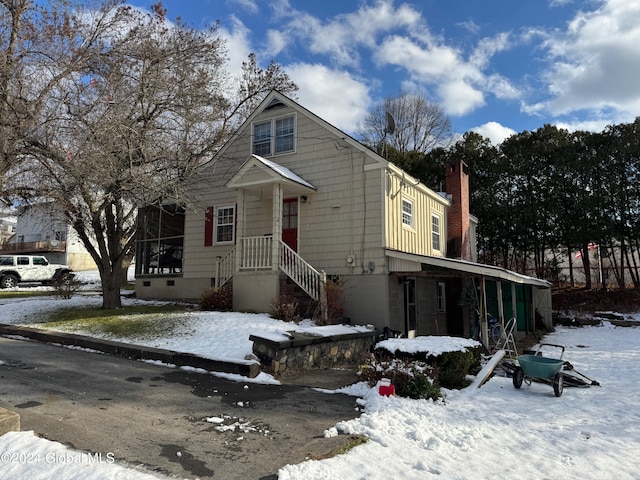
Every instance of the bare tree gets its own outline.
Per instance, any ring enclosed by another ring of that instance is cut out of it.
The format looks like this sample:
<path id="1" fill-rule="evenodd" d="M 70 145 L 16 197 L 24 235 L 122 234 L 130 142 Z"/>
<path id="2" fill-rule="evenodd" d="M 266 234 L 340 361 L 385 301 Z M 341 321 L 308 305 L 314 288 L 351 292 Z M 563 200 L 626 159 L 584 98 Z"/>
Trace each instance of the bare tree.
<path id="1" fill-rule="evenodd" d="M 77 3 L 73 9 L 64 2 L 37 7 L 26 0 L 0 0 L 6 11 L 13 14 L 14 3 L 24 7 L 16 14 L 24 23 L 16 25 L 16 37 L 24 36 L 11 56 L 13 63 L 4 107 L 18 114 L 20 102 L 26 102 L 28 114 L 6 127 L 14 136 L 3 152 L 11 164 L 3 195 L 21 197 L 25 201 L 52 201 L 62 206 L 67 217 L 98 266 L 102 281 L 104 309 L 121 307 L 120 290 L 126 269 L 134 253 L 137 228 L 137 206 L 187 201 L 185 187 L 198 172 L 198 166 L 211 159 L 240 120 L 244 105 L 264 96 L 274 85 L 287 93 L 297 88 L 274 63 L 265 71 L 256 66 L 252 56 L 249 60 L 250 71 L 243 72 L 244 82 L 232 83 L 226 70 L 227 52 L 215 26 L 207 30 L 195 30 L 181 23 L 169 23 L 161 4 L 154 5 L 151 13 L 145 13 L 115 0 L 106 1 L 91 9 Z M 31 40 L 42 41 L 39 51 L 29 51 Z"/>
<path id="2" fill-rule="evenodd" d="M 452 136 L 452 130 L 450 120 L 440 105 L 430 101 L 422 94 L 403 92 L 396 96 L 389 97 L 373 108 L 358 129 L 358 133 L 365 144 L 376 150 L 380 150 L 383 143 L 401 155 L 411 152 L 426 153 L 438 146 L 447 146 Z"/>

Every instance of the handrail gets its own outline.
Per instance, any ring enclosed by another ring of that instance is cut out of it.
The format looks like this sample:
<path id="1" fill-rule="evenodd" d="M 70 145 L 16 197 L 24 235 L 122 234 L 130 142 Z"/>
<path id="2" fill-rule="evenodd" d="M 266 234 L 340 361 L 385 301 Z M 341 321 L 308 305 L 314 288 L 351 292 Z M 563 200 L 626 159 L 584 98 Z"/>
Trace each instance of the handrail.
<path id="1" fill-rule="evenodd" d="M 316 301 L 321 298 L 321 292 L 324 286 L 325 277 L 324 273 L 319 272 L 285 243 L 280 240 L 280 269 L 292 279 L 293 281 Z"/>
<path id="2" fill-rule="evenodd" d="M 279 250 L 278 267 L 314 300 L 319 301 L 322 318 L 327 322 L 326 273 L 318 271 L 281 240 L 279 240 Z M 273 237 L 269 236 L 245 237 L 241 239 L 240 263 L 239 270 L 263 270 L 271 268 L 273 263 L 272 256 Z M 220 287 L 227 283 L 233 276 L 236 270 L 236 253 L 235 248 L 223 257 L 219 257 L 217 262 L 215 283 L 216 287 Z"/>
<path id="3" fill-rule="evenodd" d="M 228 253 L 228 254 L 223 257 L 218 257 L 216 273 L 215 286 L 220 287 L 224 286 L 233 276 L 235 272 L 235 248 Z"/>

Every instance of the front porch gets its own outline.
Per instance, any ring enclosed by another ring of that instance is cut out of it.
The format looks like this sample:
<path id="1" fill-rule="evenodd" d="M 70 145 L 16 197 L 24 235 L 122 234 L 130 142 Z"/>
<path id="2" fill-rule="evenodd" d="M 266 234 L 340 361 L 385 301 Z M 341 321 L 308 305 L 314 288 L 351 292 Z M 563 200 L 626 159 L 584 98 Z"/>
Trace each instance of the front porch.
<path id="1" fill-rule="evenodd" d="M 315 187 L 287 169 L 256 155 L 252 156 L 227 184 L 227 188 L 234 188 L 237 193 L 236 241 L 234 250 L 218 260 L 216 271 L 215 286 L 222 286 L 233 277 L 233 309 L 239 311 L 269 311 L 272 303 L 280 298 L 280 275 L 285 274 L 314 300 L 319 302 L 322 318 L 326 321 L 326 275 L 312 266 L 299 254 L 300 246 L 298 242 L 298 204 L 300 198 L 315 191 Z M 266 222 L 266 213 L 269 209 L 271 214 L 270 224 Z M 269 233 L 256 235 L 260 230 L 271 229 Z"/>
<path id="2" fill-rule="evenodd" d="M 280 297 L 280 275 L 285 274 L 312 299 L 319 302 L 322 314 L 326 315 L 326 294 L 325 290 L 326 274 L 317 270 L 281 240 L 274 242 L 272 235 L 258 237 L 247 237 L 238 239 L 236 248 L 227 255 L 218 259 L 215 280 L 215 286 L 222 286 L 233 278 L 234 310 L 241 311 L 268 311 L 272 302 Z"/>

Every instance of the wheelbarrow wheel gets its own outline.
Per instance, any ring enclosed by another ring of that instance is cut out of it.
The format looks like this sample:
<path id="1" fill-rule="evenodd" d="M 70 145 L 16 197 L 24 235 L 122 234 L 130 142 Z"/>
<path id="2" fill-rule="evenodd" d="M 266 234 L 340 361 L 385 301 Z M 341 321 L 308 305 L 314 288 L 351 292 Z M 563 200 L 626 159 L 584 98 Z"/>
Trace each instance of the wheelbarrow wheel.
<path id="1" fill-rule="evenodd" d="M 556 397 L 560 397 L 562 395 L 564 386 L 563 376 L 562 373 L 559 373 L 554 376 L 553 383 L 554 393 Z"/>
<path id="2" fill-rule="evenodd" d="M 512 375 L 512 379 L 514 387 L 517 389 L 521 388 L 524 379 L 524 375 L 521 367 L 516 367 Z"/>

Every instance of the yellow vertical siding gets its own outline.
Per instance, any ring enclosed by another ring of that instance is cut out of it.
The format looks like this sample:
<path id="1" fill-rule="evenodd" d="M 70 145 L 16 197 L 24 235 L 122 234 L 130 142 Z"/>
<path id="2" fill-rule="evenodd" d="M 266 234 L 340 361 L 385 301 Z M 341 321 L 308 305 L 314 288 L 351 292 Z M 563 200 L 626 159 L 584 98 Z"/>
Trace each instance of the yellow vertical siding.
<path id="1" fill-rule="evenodd" d="M 446 240 L 446 210 L 448 201 L 409 177 L 391 172 L 387 174 L 385 202 L 387 212 L 386 233 L 385 242 L 388 248 L 414 254 L 439 256 L 444 255 Z M 440 215 L 440 250 L 432 250 L 432 213 Z M 411 202 L 413 206 L 413 226 L 408 226 L 403 223 L 402 198 Z"/>

